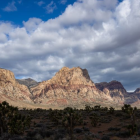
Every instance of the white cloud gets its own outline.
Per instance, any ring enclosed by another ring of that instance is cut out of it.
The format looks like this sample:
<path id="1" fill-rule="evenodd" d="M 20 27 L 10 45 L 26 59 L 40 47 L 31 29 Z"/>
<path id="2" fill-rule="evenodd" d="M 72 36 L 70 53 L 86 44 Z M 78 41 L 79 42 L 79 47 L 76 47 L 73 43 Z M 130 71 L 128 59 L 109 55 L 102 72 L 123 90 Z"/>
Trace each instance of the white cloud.
<path id="1" fill-rule="evenodd" d="M 83 0 L 82 3 L 76 2 L 72 5 L 69 5 L 66 9 L 64 13 L 60 16 L 59 17 L 58 19 L 61 24 L 66 25 L 73 25 L 83 23 L 81 24 L 86 23 L 97 24 L 97 25 L 102 23 L 102 21 L 107 21 L 112 15 L 112 11 L 107 8 L 101 8 L 103 7 L 107 4 L 105 3 L 101 3 L 100 1 L 92 0 L 94 1 L 89 0 L 85 1 L 86 0 Z"/>
<path id="2" fill-rule="evenodd" d="M 8 3 L 8 5 L 4 8 L 2 9 L 5 11 L 9 12 L 13 11 L 17 11 L 17 7 L 15 5 L 15 1 L 10 2 L 12 3 Z"/>
<path id="3" fill-rule="evenodd" d="M 36 18 L 31 18 L 27 21 L 23 21 L 23 27 L 16 27 L 9 23 L 0 23 L 0 65 L 15 72 L 16 76 L 30 77 L 40 81 L 43 80 L 50 79 L 61 67 L 66 66 L 70 67 L 79 66 L 88 70 L 91 78 L 94 82 L 98 82 L 116 80 L 120 81 L 128 90 L 134 90 L 139 86 L 140 80 L 138 76 L 140 73 L 139 68 L 140 70 L 140 32 L 139 28 L 140 22 L 139 8 L 140 2 L 139 0 L 125 0 L 117 5 L 117 0 L 105 0 L 101 1 L 95 0 L 82 0 L 76 2 L 72 5 L 68 6 L 63 14 L 56 18 L 46 21 Z M 50 7 L 54 4 L 52 1 Z"/>
<path id="4" fill-rule="evenodd" d="M 48 14 L 49 13 L 53 13 L 53 11 L 58 7 L 56 5 L 52 0 L 45 8 Z"/>
<path id="5" fill-rule="evenodd" d="M 36 3 L 40 6 L 41 6 L 46 3 L 44 1 L 40 1 Z"/>
<path id="6" fill-rule="evenodd" d="M 64 5 L 65 3 L 66 5 L 67 0 L 61 0 L 60 3 Z"/>
<path id="7" fill-rule="evenodd" d="M 30 18 L 27 22 L 23 21 L 23 24 L 27 31 L 31 32 L 36 30 L 41 22 L 42 22 L 42 20 L 38 18 Z"/>

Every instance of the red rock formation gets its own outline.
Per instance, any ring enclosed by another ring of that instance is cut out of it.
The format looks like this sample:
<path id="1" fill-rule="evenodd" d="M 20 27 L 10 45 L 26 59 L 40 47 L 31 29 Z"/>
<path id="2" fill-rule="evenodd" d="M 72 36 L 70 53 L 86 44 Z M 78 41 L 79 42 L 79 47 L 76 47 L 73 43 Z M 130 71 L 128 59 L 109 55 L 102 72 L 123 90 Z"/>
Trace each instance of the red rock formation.
<path id="1" fill-rule="evenodd" d="M 11 100 L 16 100 L 14 101 L 19 100 L 28 102 L 32 102 L 32 100 L 30 98 L 31 94 L 28 88 L 24 85 L 20 85 L 15 79 L 13 72 L 9 71 L 10 70 L 2 69 L 0 67 L 0 95 L 1 99 L 5 100 L 3 99 L 7 98 Z"/>
<path id="2" fill-rule="evenodd" d="M 57 107 L 62 106 L 64 107 L 69 105 L 73 105 L 80 106 L 86 104 L 94 104 L 99 103 L 97 104 L 112 106 L 117 104 L 118 105 L 123 105 L 123 102 L 124 103 L 137 104 L 140 102 L 139 99 L 140 99 L 139 95 L 139 90 L 138 90 L 133 94 L 128 94 L 120 82 L 115 81 L 94 84 L 90 78 L 86 69 L 81 69 L 80 67 L 72 68 L 63 67 L 62 69 L 58 71 L 52 79 L 45 81 L 39 83 L 38 85 L 34 86 L 29 86 L 29 88 L 26 86 L 18 83 L 15 79 L 14 75 L 11 71 L 3 69 L 0 69 L 0 102 L 4 100 L 13 101 L 13 102 L 20 101 L 24 101 L 32 103 L 37 103 L 41 105 L 50 106 L 55 106 Z M 27 79 L 25 80 L 21 80 L 24 85 Z M 29 80 L 32 82 L 31 78 Z"/>
<path id="3" fill-rule="evenodd" d="M 124 95 L 127 93 L 123 86 L 120 82 L 116 81 L 112 81 L 108 83 L 107 82 L 97 83 L 95 84 L 97 88 L 103 92 L 107 95 L 111 97 L 115 102 L 122 103 L 126 100 L 124 100 Z"/>
<path id="4" fill-rule="evenodd" d="M 80 67 L 72 68 L 63 67 L 60 71 L 57 72 L 53 78 L 47 81 L 45 81 L 41 82 L 38 86 L 31 88 L 30 87 L 31 94 L 32 92 L 34 102 L 37 103 L 45 104 L 64 105 L 70 105 L 77 104 L 98 102 L 98 100 L 104 101 L 102 100 L 113 102 L 112 98 L 109 96 L 108 96 L 103 92 L 96 88 L 95 84 L 91 81 L 87 71 L 86 69 L 81 69 Z"/>

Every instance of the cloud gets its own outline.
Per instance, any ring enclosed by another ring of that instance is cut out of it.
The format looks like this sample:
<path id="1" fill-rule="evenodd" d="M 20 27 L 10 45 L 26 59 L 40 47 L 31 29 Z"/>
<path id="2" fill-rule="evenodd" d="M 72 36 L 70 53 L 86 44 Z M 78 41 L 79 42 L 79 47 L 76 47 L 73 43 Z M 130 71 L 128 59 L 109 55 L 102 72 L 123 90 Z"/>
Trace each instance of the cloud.
<path id="1" fill-rule="evenodd" d="M 53 11 L 58 7 L 56 5 L 52 0 L 45 8 L 48 14 L 49 13 L 53 13 Z"/>
<path id="2" fill-rule="evenodd" d="M 13 11 L 17 11 L 17 7 L 15 6 L 15 2 L 13 0 L 10 4 L 9 2 L 8 5 L 4 8 L 3 9 L 4 11 L 9 12 Z"/>
<path id="3" fill-rule="evenodd" d="M 88 70 L 91 78 L 95 83 L 98 82 L 117 80 L 121 82 L 127 90 L 135 90 L 135 88 L 140 87 L 140 81 L 139 77 L 140 73 L 140 32 L 139 28 L 140 22 L 140 8 L 139 10 L 140 0 L 126 0 L 120 3 L 115 0 L 105 0 L 101 1 L 95 0 L 82 0 L 76 2 L 72 5 L 68 5 L 63 14 L 54 19 L 50 19 L 47 21 L 43 21 L 38 18 L 31 18 L 27 21 L 23 21 L 23 27 L 17 27 L 9 23 L 0 22 L 0 66 L 4 68 L 12 70 L 15 73 L 16 77 L 23 77 L 27 78 L 30 77 L 39 81 L 50 79 L 58 70 L 64 66 L 73 67 L 79 66 Z M 54 4 L 52 1 L 50 5 Z"/>
<path id="4" fill-rule="evenodd" d="M 44 1 L 40 1 L 36 3 L 40 6 L 41 6 L 46 3 Z"/>
<path id="5" fill-rule="evenodd" d="M 64 5 L 65 3 L 66 5 L 67 0 L 61 0 L 60 3 Z"/>
<path id="6" fill-rule="evenodd" d="M 30 18 L 27 22 L 23 21 L 23 24 L 26 29 L 26 31 L 30 32 L 35 31 L 38 27 L 38 25 L 43 21 L 41 19 L 37 18 Z"/>

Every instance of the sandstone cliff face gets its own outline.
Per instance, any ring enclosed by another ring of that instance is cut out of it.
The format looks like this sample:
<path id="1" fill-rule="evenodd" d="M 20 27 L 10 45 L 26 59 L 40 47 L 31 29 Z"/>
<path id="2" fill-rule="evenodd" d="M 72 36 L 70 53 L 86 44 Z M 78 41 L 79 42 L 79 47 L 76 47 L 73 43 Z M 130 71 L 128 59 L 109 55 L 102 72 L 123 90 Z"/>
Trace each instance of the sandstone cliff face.
<path id="1" fill-rule="evenodd" d="M 61 106 L 65 107 L 69 105 L 78 105 L 76 106 L 87 104 L 99 104 L 107 106 L 122 105 L 125 103 L 136 105 L 140 104 L 140 88 L 139 88 L 132 94 L 128 94 L 120 82 L 116 81 L 112 81 L 108 83 L 105 82 L 101 83 L 94 84 L 90 78 L 86 69 L 81 69 L 80 67 L 72 68 L 63 67 L 62 69 L 58 71 L 52 79 L 38 83 L 32 79 L 16 80 L 15 79 L 14 75 L 11 71 L 3 69 L 0 69 L 0 102 L 3 100 L 8 100 L 8 101 L 12 100 L 14 102 L 21 101 L 25 101 L 31 103 L 35 103 L 46 106 L 54 106 L 58 107 Z M 30 105 L 29 103 L 27 106 Z"/>
<path id="2" fill-rule="evenodd" d="M 107 95 L 111 97 L 114 101 L 120 103 L 124 103 L 125 100 L 124 97 L 126 93 L 126 91 L 121 83 L 117 81 L 112 81 L 108 83 L 107 82 L 99 83 L 97 83 L 95 84 L 97 88 L 103 92 Z"/>
<path id="3" fill-rule="evenodd" d="M 95 102 L 102 99 L 103 101 L 104 99 L 112 101 L 112 98 L 105 95 L 103 92 L 96 88 L 95 84 L 91 81 L 87 71 L 86 69 L 81 69 L 80 67 L 72 68 L 63 67 L 60 71 L 57 72 L 53 78 L 47 81 L 42 82 L 37 86 L 30 89 L 31 93 L 32 93 L 34 102 L 37 103 L 45 104 L 62 105 L 69 105 L 85 103 L 90 103 Z"/>
<path id="4" fill-rule="evenodd" d="M 32 102 L 32 100 L 30 98 L 31 95 L 28 88 L 24 85 L 20 85 L 15 79 L 13 72 L 12 72 L 8 70 L 2 69 L 0 67 L 0 93 L 1 99 L 2 101 L 5 97 L 6 98 L 13 100 L 16 100 L 14 101 L 18 100 L 30 102 Z"/>

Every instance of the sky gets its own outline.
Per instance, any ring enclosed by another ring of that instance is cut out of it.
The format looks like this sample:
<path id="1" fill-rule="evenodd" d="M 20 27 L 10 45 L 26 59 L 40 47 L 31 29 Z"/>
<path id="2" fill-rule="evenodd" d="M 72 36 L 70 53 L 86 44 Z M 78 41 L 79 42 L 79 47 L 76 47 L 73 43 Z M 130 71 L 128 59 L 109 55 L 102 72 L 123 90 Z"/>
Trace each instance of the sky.
<path id="1" fill-rule="evenodd" d="M 38 81 L 42 81 L 47 80 L 53 77 L 55 73 L 65 66 L 70 68 L 77 67 L 86 68 L 88 71 L 91 79 L 94 83 L 107 82 L 114 80 L 121 82 L 127 91 L 133 91 L 140 86 L 140 0 L 63 0 L 0 0 L 0 68 L 7 69 L 13 71 L 17 79 L 26 78 L 32 78 Z"/>

